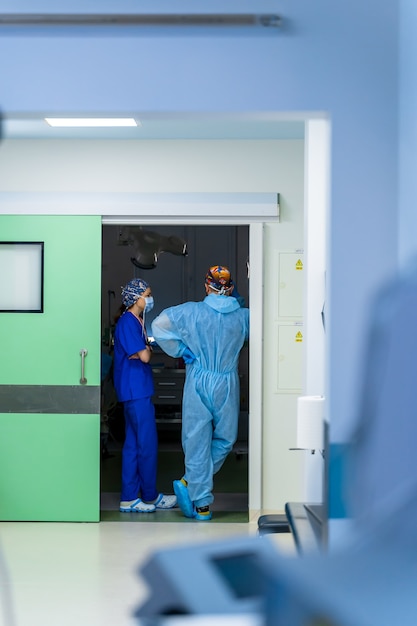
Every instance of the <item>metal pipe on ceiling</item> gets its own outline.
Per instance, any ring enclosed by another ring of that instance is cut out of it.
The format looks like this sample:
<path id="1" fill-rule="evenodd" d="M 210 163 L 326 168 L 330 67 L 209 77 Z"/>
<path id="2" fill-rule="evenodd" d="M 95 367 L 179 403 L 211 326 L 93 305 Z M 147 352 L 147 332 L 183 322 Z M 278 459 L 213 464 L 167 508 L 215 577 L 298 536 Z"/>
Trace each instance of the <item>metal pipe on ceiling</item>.
<path id="1" fill-rule="evenodd" d="M 282 18 L 275 14 L 197 14 L 84 14 L 65 14 L 51 13 L 47 14 L 33 13 L 1 13 L 0 18 L 0 26 L 182 26 L 227 27 L 271 27 L 275 28 L 281 26 Z"/>

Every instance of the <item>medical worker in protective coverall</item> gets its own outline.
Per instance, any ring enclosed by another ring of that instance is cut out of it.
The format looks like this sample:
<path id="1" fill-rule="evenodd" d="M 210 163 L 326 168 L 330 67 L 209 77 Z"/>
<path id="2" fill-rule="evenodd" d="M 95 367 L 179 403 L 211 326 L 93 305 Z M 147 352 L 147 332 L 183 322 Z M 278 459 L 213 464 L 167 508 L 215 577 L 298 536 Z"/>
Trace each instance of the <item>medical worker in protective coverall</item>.
<path id="1" fill-rule="evenodd" d="M 152 309 L 153 303 L 150 286 L 143 279 L 137 278 L 130 281 L 122 290 L 122 300 L 125 310 L 118 320 L 115 329 L 114 354 L 114 385 L 119 402 L 123 403 L 125 423 L 125 440 L 122 452 L 122 483 L 120 512 L 130 512 L 149 513 L 159 509 L 170 509 L 178 502 L 174 495 L 168 496 L 158 492 L 156 486 L 158 445 L 154 406 L 152 400 L 154 392 L 153 377 L 150 363 L 152 352 L 148 342 L 143 315 Z"/>
<path id="2" fill-rule="evenodd" d="M 249 334 L 249 309 L 241 307 L 237 299 L 231 296 L 234 288 L 229 269 L 223 266 L 212 266 L 208 272 L 205 280 L 206 298 L 200 302 L 189 302 L 166 309 L 153 321 L 152 330 L 155 340 L 164 351 L 173 357 L 182 357 L 186 364 L 186 377 L 183 396 L 182 427 L 182 443 L 185 456 L 185 473 L 182 479 L 174 481 L 174 489 L 180 508 L 186 517 L 204 521 L 211 519 L 210 505 L 213 501 L 213 475 L 219 471 L 237 438 L 240 398 L 238 367 L 239 354 Z"/>

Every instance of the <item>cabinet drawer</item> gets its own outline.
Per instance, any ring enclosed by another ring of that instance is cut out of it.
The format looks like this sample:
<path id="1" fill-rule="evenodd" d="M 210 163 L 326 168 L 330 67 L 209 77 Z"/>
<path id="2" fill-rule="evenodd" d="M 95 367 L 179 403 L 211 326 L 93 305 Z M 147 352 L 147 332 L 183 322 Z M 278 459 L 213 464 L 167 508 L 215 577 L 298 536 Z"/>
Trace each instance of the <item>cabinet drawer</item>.
<path id="1" fill-rule="evenodd" d="M 180 405 L 182 402 L 182 398 L 185 376 L 185 372 L 177 370 L 166 370 L 154 371 L 154 381 L 155 393 L 153 400 L 155 404 L 175 404 Z"/>
<path id="2" fill-rule="evenodd" d="M 184 379 L 166 379 L 154 378 L 154 383 L 155 389 L 158 393 L 159 391 L 163 392 L 165 391 L 169 392 L 173 391 L 178 390 L 182 391 L 184 384 Z"/>
<path id="3" fill-rule="evenodd" d="M 182 390 L 176 390 L 172 389 L 172 390 L 166 389 L 168 390 L 158 390 L 153 397 L 153 402 L 156 404 L 176 404 L 180 405 L 182 402 Z"/>

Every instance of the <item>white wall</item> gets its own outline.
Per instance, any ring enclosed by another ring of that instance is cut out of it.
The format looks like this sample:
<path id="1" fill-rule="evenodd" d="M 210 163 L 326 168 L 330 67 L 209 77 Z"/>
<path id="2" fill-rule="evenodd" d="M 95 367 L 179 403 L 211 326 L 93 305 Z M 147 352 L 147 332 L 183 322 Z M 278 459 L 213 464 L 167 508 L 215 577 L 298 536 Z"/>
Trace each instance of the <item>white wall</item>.
<path id="1" fill-rule="evenodd" d="M 277 183 L 282 184 L 288 171 L 292 169 L 294 160 L 298 158 L 299 141 L 281 140 L 262 141 L 252 140 L 224 141 L 182 140 L 155 141 L 88 140 L 5 140 L 0 146 L 0 163 L 1 169 L 0 190 L 4 192 L 58 193 L 75 192 L 127 193 L 132 192 L 243 192 L 278 192 Z"/>
<path id="2" fill-rule="evenodd" d="M 294 343 L 295 335 L 300 329 L 303 333 L 302 321 L 303 311 L 296 317 L 280 317 L 279 312 L 280 284 L 279 274 L 280 264 L 280 253 L 293 253 L 297 251 L 302 255 L 304 247 L 304 151 L 301 143 L 298 147 L 299 167 L 292 173 L 287 163 L 287 173 L 281 207 L 280 223 L 266 223 L 264 229 L 264 349 L 263 374 L 263 401 L 264 415 L 262 452 L 263 464 L 262 491 L 264 508 L 268 510 L 283 510 L 287 501 L 302 501 L 304 492 L 303 475 L 303 459 L 301 455 L 289 449 L 296 447 L 296 399 L 302 392 L 302 362 L 300 362 L 301 369 L 292 371 L 289 386 L 280 384 L 279 376 L 280 360 L 287 358 L 288 367 L 291 368 L 291 356 L 287 352 L 284 356 L 286 347 L 279 344 L 279 334 L 281 329 L 288 330 Z"/>
<path id="3" fill-rule="evenodd" d="M 304 234 L 305 256 L 305 299 L 304 306 L 305 350 L 303 395 L 326 395 L 326 351 L 327 347 L 325 326 L 327 317 L 326 294 L 326 269 L 329 263 L 328 253 L 329 194 L 331 177 L 330 161 L 331 128 L 328 120 L 311 120 L 306 125 L 305 148 L 305 207 L 304 220 L 305 230 Z M 310 451 L 302 452 L 304 461 L 303 502 L 324 502 L 325 459 L 317 449 L 313 455 Z M 327 426 L 329 423 L 329 415 L 325 413 L 324 418 Z"/>

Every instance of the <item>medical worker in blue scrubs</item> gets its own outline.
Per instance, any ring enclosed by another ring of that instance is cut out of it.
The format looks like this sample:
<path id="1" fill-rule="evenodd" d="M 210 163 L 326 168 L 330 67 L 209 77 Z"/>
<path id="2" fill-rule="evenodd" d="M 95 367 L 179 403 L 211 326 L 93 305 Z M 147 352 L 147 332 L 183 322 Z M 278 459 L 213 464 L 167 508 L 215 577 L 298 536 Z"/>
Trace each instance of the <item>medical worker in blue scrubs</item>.
<path id="1" fill-rule="evenodd" d="M 213 501 L 213 475 L 219 471 L 237 439 L 240 398 L 238 363 L 240 351 L 248 337 L 249 329 L 249 309 L 241 307 L 239 300 L 232 296 L 234 288 L 229 269 L 224 266 L 213 266 L 208 270 L 205 280 L 206 297 L 200 302 L 189 302 L 166 309 L 153 321 L 152 330 L 155 341 L 171 357 L 182 357 L 186 364 L 186 377 L 183 394 L 182 417 L 182 444 L 185 457 L 185 473 L 181 480 L 174 480 L 174 488 L 180 508 L 185 516 L 203 521 L 211 519 L 210 505 Z"/>
<path id="2" fill-rule="evenodd" d="M 114 385 L 119 402 L 123 403 L 125 422 L 125 440 L 122 453 L 122 483 L 120 512 L 153 512 L 157 509 L 170 509 L 177 504 L 177 496 L 160 494 L 156 488 L 158 443 L 154 406 L 152 400 L 154 390 L 152 370 L 150 364 L 152 352 L 148 342 L 144 320 L 144 315 L 153 308 L 153 300 L 150 287 L 143 279 L 137 278 L 130 281 L 122 290 L 122 300 L 125 310 L 117 322 L 115 330 L 114 353 Z"/>

